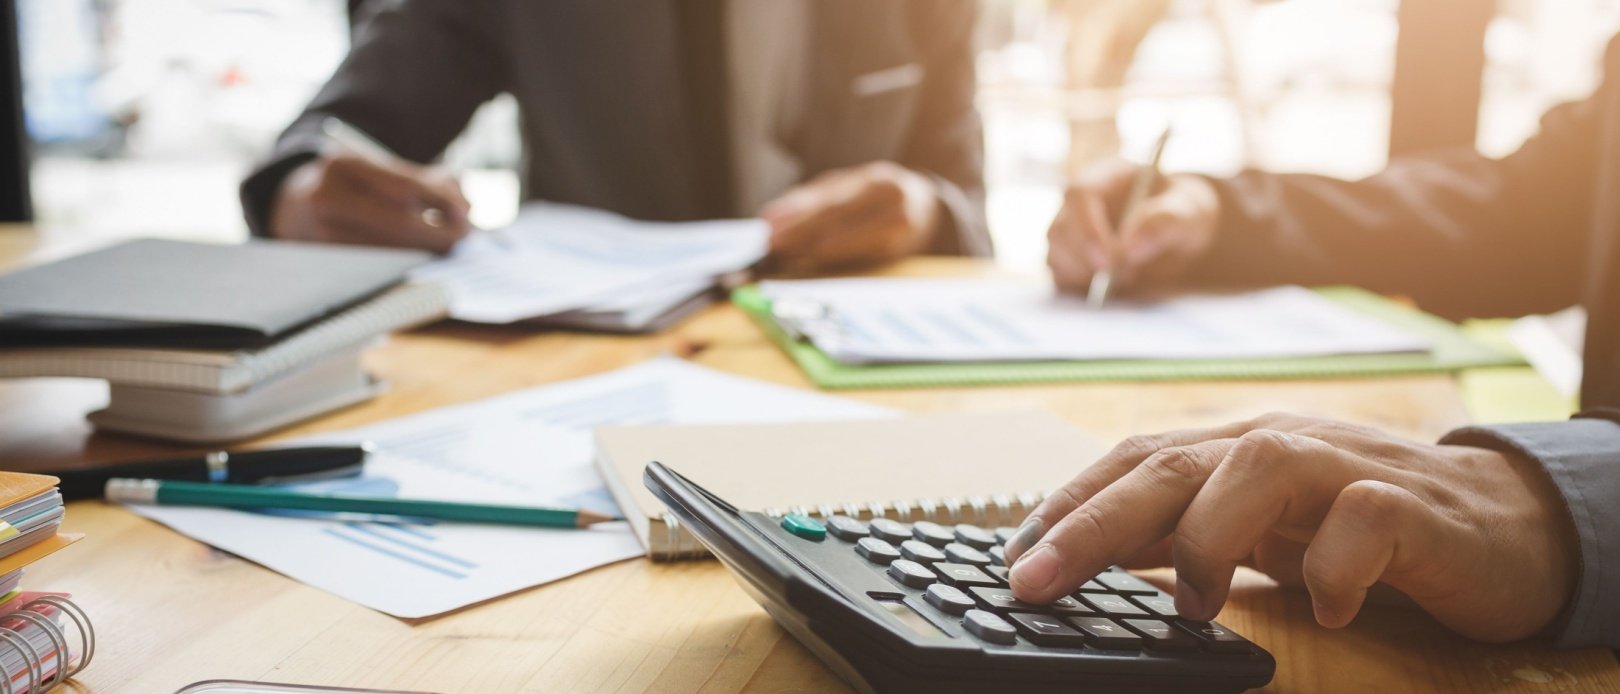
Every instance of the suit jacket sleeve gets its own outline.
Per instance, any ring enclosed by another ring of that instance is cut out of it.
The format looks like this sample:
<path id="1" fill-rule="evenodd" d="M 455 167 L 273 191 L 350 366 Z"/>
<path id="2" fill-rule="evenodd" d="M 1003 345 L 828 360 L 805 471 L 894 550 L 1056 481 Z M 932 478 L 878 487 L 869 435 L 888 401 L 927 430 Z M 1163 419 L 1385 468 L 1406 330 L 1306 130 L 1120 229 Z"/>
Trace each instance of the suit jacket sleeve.
<path id="1" fill-rule="evenodd" d="M 506 75 L 497 32 L 499 14 L 480 0 L 371 0 L 355 23 L 351 52 L 305 110 L 280 136 L 269 158 L 243 182 L 240 193 L 245 216 L 254 235 L 266 235 L 271 208 L 283 180 L 296 167 L 314 157 L 325 144 L 320 121 L 334 115 L 352 124 L 408 160 L 424 163 L 436 158 L 463 128 L 477 107 L 506 88 Z"/>
<path id="2" fill-rule="evenodd" d="M 923 74 L 919 105 L 909 139 L 898 163 L 931 176 L 946 213 L 943 226 L 928 250 L 933 254 L 989 256 L 993 251 L 985 216 L 982 125 L 975 105 L 976 85 L 974 38 L 978 3 L 963 0 L 941 3 L 930 0 L 914 0 L 908 8 L 912 37 L 919 49 Z"/>
<path id="3" fill-rule="evenodd" d="M 1581 415 L 1571 421 L 1467 428 L 1454 431 L 1440 441 L 1444 444 L 1468 445 L 1524 455 L 1540 463 L 1561 494 L 1579 541 L 1580 562 L 1575 593 L 1553 628 L 1553 635 L 1560 646 L 1574 647 L 1600 645 L 1620 649 L 1620 559 L 1620 410 L 1598 410 Z"/>
<path id="4" fill-rule="evenodd" d="M 1223 205 L 1215 246 L 1192 268 L 1192 281 L 1202 284 L 1352 283 L 1378 291 L 1411 296 L 1428 309 L 1448 316 L 1517 315 L 1555 310 L 1578 302 L 1584 258 L 1602 120 L 1599 106 L 1616 86 L 1612 74 L 1592 99 L 1554 108 L 1542 120 L 1540 132 L 1514 153 L 1497 161 L 1468 150 L 1448 150 L 1393 160 L 1384 172 L 1354 183 L 1317 176 L 1248 172 L 1215 183 Z"/>

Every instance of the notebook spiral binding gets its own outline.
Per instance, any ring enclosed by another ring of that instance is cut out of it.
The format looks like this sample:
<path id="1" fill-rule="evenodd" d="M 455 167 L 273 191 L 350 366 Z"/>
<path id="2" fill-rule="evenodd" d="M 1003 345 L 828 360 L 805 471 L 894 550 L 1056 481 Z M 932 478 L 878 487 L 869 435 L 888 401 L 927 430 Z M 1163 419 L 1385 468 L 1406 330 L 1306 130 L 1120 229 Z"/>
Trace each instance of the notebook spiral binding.
<path id="1" fill-rule="evenodd" d="M 949 497 L 934 499 L 899 500 L 888 502 L 821 504 L 805 506 L 791 506 L 786 509 L 768 508 L 762 512 L 769 517 L 778 518 L 789 513 L 825 518 L 840 514 L 863 520 L 883 517 L 903 522 L 928 521 L 953 524 L 960 523 L 974 523 L 982 525 L 1016 525 L 1044 499 L 1045 492 L 1026 492 L 1014 495 L 1000 494 L 985 496 Z"/>
<path id="2" fill-rule="evenodd" d="M 46 595 L 32 601 L 15 611 L 0 616 L 0 625 L 18 618 L 28 624 L 0 627 L 0 694 L 43 694 L 81 672 L 92 660 L 95 649 L 95 634 L 87 615 L 77 605 L 62 597 Z M 63 615 L 76 626 L 78 647 L 75 652 L 68 634 L 54 617 Z M 11 672 L 9 654 L 21 655 L 21 670 Z M 26 674 L 26 680 L 22 688 L 18 689 L 18 679 Z M 49 644 L 44 644 L 36 637 L 41 634 Z M 35 639 L 31 641 L 27 632 L 34 632 Z M 49 646 L 43 654 L 39 646 Z M 37 631 L 29 629 L 28 625 L 38 627 Z"/>
<path id="3" fill-rule="evenodd" d="M 1016 526 L 1045 498 L 1045 492 L 1028 492 L 1012 495 L 1004 494 L 881 502 L 822 504 L 763 509 L 762 514 L 776 519 L 791 512 L 824 519 L 839 514 L 862 520 L 884 517 L 903 522 L 927 520 L 944 524 L 969 523 L 988 526 Z M 708 558 L 709 551 L 685 531 L 680 522 L 672 513 L 666 512 L 660 516 L 663 526 L 663 543 L 650 542 L 658 550 L 653 554 L 657 560 L 674 561 Z"/>

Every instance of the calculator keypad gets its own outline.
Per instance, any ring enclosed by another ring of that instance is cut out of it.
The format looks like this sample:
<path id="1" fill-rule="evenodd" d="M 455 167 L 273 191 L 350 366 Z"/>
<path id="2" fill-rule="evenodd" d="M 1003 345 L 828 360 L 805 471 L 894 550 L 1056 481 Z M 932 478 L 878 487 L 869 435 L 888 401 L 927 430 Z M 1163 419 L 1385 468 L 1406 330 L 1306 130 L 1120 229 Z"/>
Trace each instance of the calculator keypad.
<path id="1" fill-rule="evenodd" d="M 1138 577 L 1112 566 L 1073 593 L 1045 606 L 1019 601 L 1008 586 L 1009 569 L 1005 566 L 1004 543 L 1017 529 L 1005 527 L 990 530 L 970 525 L 947 526 L 925 521 L 908 524 L 886 519 L 863 521 L 836 515 L 826 520 L 826 531 L 899 586 L 922 591 L 920 602 L 953 619 L 959 619 L 966 633 L 989 644 L 1012 647 L 1021 639 L 1036 646 L 1053 649 L 1126 651 L 1143 649 L 1163 653 L 1251 653 L 1250 643 L 1217 623 L 1183 621 L 1176 612 L 1173 599 Z"/>

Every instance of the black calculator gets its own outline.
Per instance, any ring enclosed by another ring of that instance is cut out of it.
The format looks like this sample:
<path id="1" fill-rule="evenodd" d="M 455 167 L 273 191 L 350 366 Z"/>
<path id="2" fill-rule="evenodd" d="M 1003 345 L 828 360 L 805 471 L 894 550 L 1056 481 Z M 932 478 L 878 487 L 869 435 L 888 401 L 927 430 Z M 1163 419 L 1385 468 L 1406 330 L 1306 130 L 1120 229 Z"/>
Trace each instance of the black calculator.
<path id="1" fill-rule="evenodd" d="M 1001 549 L 1011 529 L 833 516 L 823 520 L 795 514 L 779 517 L 739 510 L 658 462 L 646 466 L 643 482 L 684 526 L 734 573 L 742 587 L 784 627 L 846 681 L 862 691 L 972 692 L 1179 691 L 1238 691 L 1268 684 L 1276 665 L 1271 654 L 1217 623 L 1178 619 L 1171 597 L 1129 573 L 1114 568 L 1083 585 L 1080 590 L 1049 605 L 1024 604 L 1010 593 Z"/>

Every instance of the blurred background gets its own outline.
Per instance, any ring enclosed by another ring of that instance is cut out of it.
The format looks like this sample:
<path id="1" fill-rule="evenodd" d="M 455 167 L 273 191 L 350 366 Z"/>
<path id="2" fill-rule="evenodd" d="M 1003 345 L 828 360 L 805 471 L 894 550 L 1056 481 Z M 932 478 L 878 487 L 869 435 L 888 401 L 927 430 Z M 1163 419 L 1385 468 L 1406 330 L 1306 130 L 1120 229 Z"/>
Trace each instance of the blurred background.
<path id="1" fill-rule="evenodd" d="M 1355 177 L 1374 172 L 1396 151 L 1468 142 L 1492 156 L 1510 152 L 1530 133 L 1545 107 L 1590 92 L 1604 44 L 1620 24 L 1620 0 L 984 0 L 978 60 L 986 134 L 991 225 L 1005 263 L 1026 269 L 1042 265 L 1045 229 L 1067 176 L 1084 160 L 1117 154 L 1139 159 L 1166 122 L 1177 132 L 1165 155 L 1166 170 L 1226 173 L 1249 167 Z M 27 138 L 32 141 L 32 209 L 39 224 L 76 233 L 218 238 L 246 234 L 235 194 L 238 181 L 342 59 L 348 44 L 347 0 L 6 0 L 15 3 Z M 478 225 L 499 225 L 516 213 L 518 146 L 515 104 L 500 99 L 485 106 L 444 162 L 462 176 Z"/>

